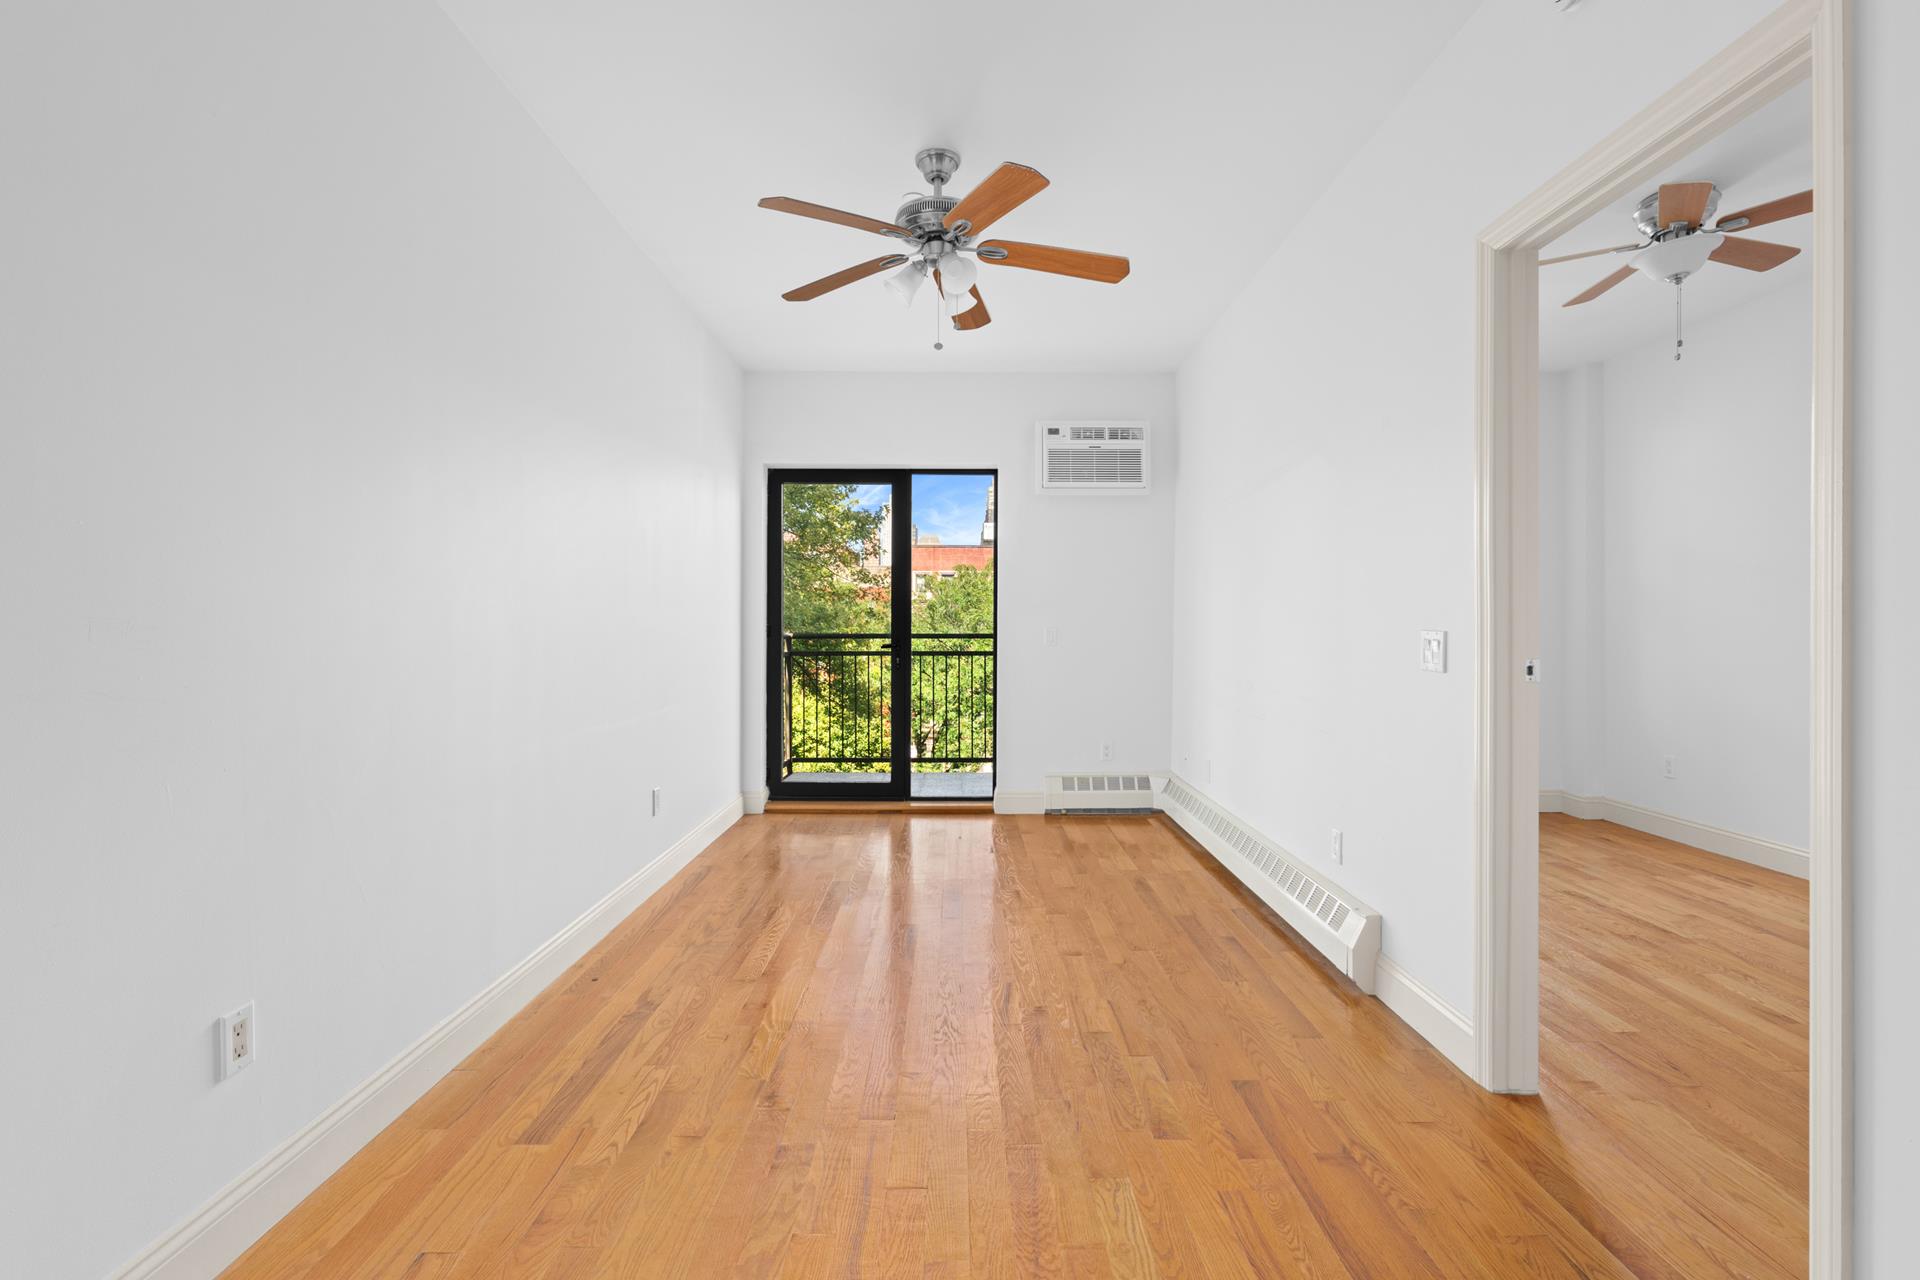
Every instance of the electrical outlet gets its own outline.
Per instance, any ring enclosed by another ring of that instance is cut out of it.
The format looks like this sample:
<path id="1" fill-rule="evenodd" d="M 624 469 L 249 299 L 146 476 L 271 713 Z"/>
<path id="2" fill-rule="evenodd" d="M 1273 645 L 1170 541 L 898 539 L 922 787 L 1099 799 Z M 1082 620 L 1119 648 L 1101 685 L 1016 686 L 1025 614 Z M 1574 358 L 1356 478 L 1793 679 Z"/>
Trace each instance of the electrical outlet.
<path id="1" fill-rule="evenodd" d="M 253 1064 L 257 1051 L 254 1006 L 251 1001 L 218 1020 L 218 1078 L 223 1080 Z"/>
<path id="2" fill-rule="evenodd" d="M 1113 744 L 1110 742 L 1102 742 L 1100 745 L 1100 751 L 1099 758 L 1103 761 L 1111 761 L 1113 758 Z"/>
<path id="3" fill-rule="evenodd" d="M 660 788 L 656 787 L 651 789 L 651 816 L 658 817 L 661 810 L 661 792 Z"/>
<path id="4" fill-rule="evenodd" d="M 1051 626 L 1044 627 L 1044 644 L 1048 647 L 1057 647 L 1060 639 L 1058 626 Z"/>
<path id="5" fill-rule="evenodd" d="M 1331 834 L 1331 853 L 1333 861 L 1336 865 L 1343 865 L 1344 861 L 1343 842 L 1343 833 L 1341 829 L 1333 828 Z"/>
<path id="6" fill-rule="evenodd" d="M 1214 763 L 1212 758 L 1207 758 L 1204 762 L 1204 779 L 1206 784 L 1211 785 L 1214 781 Z"/>
<path id="7" fill-rule="evenodd" d="M 1676 779 L 1675 756 L 1668 755 L 1664 757 L 1663 768 L 1664 777 L 1668 779 Z"/>

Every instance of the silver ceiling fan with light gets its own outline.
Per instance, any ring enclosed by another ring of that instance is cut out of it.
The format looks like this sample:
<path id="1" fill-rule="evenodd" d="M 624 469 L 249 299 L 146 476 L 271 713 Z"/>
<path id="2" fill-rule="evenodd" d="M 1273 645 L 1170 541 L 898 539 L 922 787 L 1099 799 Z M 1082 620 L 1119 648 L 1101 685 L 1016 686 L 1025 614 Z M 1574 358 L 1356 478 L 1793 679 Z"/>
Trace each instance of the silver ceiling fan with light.
<path id="1" fill-rule="evenodd" d="M 1721 191 L 1713 182 L 1666 183 L 1640 201 L 1633 216 L 1644 241 L 1540 260 L 1542 266 L 1608 254 L 1633 253 L 1629 263 L 1561 305 L 1568 307 L 1589 303 L 1636 273 L 1676 287 L 1676 361 L 1684 345 L 1680 330 L 1681 284 L 1710 261 L 1758 272 L 1771 270 L 1800 253 L 1796 247 L 1745 237 L 1729 238 L 1731 234 L 1812 212 L 1814 194 L 1811 189 L 1744 209 L 1706 227 L 1718 208 Z"/>
<path id="2" fill-rule="evenodd" d="M 892 223 L 788 197 L 766 197 L 758 206 L 872 232 L 900 241 L 894 251 L 783 293 L 788 301 L 809 301 L 862 279 L 894 269 L 885 286 L 909 307 L 925 282 L 932 279 L 939 310 L 958 331 L 978 329 L 992 320 L 977 284 L 977 261 L 1115 284 L 1127 277 L 1131 265 L 1125 257 L 1012 241 L 978 239 L 989 226 L 1049 185 L 1048 179 L 1030 166 L 1004 162 L 962 200 L 945 195 L 945 187 L 959 166 L 960 156 L 951 148 L 933 147 L 919 151 L 914 160 L 932 193 L 909 193 Z M 936 335 L 935 350 L 944 347 Z"/>

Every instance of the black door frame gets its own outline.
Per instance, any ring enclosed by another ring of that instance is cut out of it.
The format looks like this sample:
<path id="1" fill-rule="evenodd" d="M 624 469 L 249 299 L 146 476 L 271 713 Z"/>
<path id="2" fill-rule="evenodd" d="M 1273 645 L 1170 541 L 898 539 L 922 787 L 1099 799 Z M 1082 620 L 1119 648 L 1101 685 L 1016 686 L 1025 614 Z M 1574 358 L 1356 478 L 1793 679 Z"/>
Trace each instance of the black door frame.
<path id="1" fill-rule="evenodd" d="M 912 572 L 913 478 L 918 475 L 984 475 L 991 479 L 997 496 L 998 468 L 789 467 L 768 469 L 766 592 L 766 776 L 770 800 L 906 800 L 911 798 L 912 638 L 913 577 Z M 892 493 L 890 528 L 892 568 L 890 591 L 891 705 L 889 779 L 884 782 L 789 782 L 782 774 L 785 744 L 783 731 L 785 715 L 783 597 L 782 485 L 790 483 L 886 484 Z M 993 787 L 998 781 L 998 576 L 1002 524 L 996 500 L 993 569 L 993 656 L 994 758 Z"/>

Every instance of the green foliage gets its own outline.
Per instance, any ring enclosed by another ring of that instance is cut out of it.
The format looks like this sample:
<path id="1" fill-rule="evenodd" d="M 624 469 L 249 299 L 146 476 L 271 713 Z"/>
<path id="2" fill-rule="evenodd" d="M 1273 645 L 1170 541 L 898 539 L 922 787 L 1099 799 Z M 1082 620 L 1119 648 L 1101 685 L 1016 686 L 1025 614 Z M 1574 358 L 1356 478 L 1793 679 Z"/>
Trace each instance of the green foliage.
<path id="1" fill-rule="evenodd" d="M 884 633 L 889 627 L 887 574 L 879 567 L 882 512 L 862 510 L 854 504 L 855 486 L 830 484 L 790 484 L 782 487 L 783 553 L 782 557 L 783 627 L 789 633 Z"/>
<path id="2" fill-rule="evenodd" d="M 854 485 L 790 484 L 782 487 L 782 627 L 790 636 L 883 634 L 891 630 L 889 572 L 880 566 L 883 514 L 856 507 Z M 911 733 L 917 758 L 936 755 L 993 756 L 993 670 L 994 582 L 992 570 L 961 565 L 948 577 L 931 576 L 912 604 L 914 634 L 981 635 L 980 639 L 925 641 L 915 645 Z M 872 772 L 888 768 L 892 657 L 874 640 L 791 641 L 789 725 L 792 757 L 863 757 L 849 764 L 794 764 L 795 771 Z M 917 769 L 974 769 L 974 765 L 915 764 Z"/>
<path id="3" fill-rule="evenodd" d="M 954 568 L 952 577 L 931 577 L 926 590 L 915 599 L 913 609 L 915 633 L 964 633 L 991 634 L 994 628 L 994 578 L 991 568 L 982 569 L 968 564 Z"/>
<path id="4" fill-rule="evenodd" d="M 889 575 L 880 565 L 883 513 L 861 509 L 855 502 L 855 486 L 842 484 L 790 484 L 782 486 L 782 628 L 791 635 L 881 634 L 890 630 Z M 794 757 L 888 755 L 889 659 L 839 651 L 879 647 L 864 641 L 812 641 L 792 641 L 790 739 Z M 795 765 L 798 771 L 861 769 L 876 766 Z"/>
<path id="5" fill-rule="evenodd" d="M 915 635 L 982 636 L 978 639 L 941 639 L 917 643 L 912 694 L 913 709 L 912 734 L 917 759 L 938 756 L 988 757 L 993 756 L 994 694 L 994 577 L 991 568 L 957 565 L 951 577 L 933 576 L 912 604 Z M 977 765 L 917 764 L 920 771 L 973 770 Z"/>

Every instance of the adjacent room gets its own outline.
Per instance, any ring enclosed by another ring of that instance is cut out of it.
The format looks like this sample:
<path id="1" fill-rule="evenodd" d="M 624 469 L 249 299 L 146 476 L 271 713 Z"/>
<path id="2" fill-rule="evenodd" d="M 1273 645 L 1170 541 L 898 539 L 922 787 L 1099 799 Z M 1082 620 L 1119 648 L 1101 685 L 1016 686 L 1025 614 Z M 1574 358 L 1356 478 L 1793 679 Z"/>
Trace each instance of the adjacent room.
<path id="1" fill-rule="evenodd" d="M 72 3 L 12 5 L 0 21 L 0 311 L 0 1091 L 16 1105 L 0 1155 L 0 1276 L 34 1280 L 564 1280 L 707 1277 L 1893 1280 L 1913 1271 L 1905 1227 L 1920 1112 L 1900 1070 L 1920 1030 L 1906 989 L 1920 683 L 1895 646 L 1915 629 L 1920 520 L 1911 130 L 1920 16 L 1891 0 L 1409 0 L 987 5 L 918 14 L 863 1 L 666 8 L 598 0 Z"/>
<path id="2" fill-rule="evenodd" d="M 1807 900 L 1811 742 L 1811 440 L 1806 407 L 1812 395 L 1811 93 L 1799 85 L 1542 250 L 1539 511 L 1542 1096 L 1552 1105 L 1586 1109 L 1633 1158 L 1652 1194 L 1642 1212 L 1679 1224 L 1669 1256 L 1688 1273 L 1710 1274 L 1729 1257 L 1743 1274 L 1772 1274 L 1807 1250 Z M 1727 1231 L 1761 1205 L 1766 1229 Z M 1643 249 L 1642 223 L 1666 234 Z"/>

